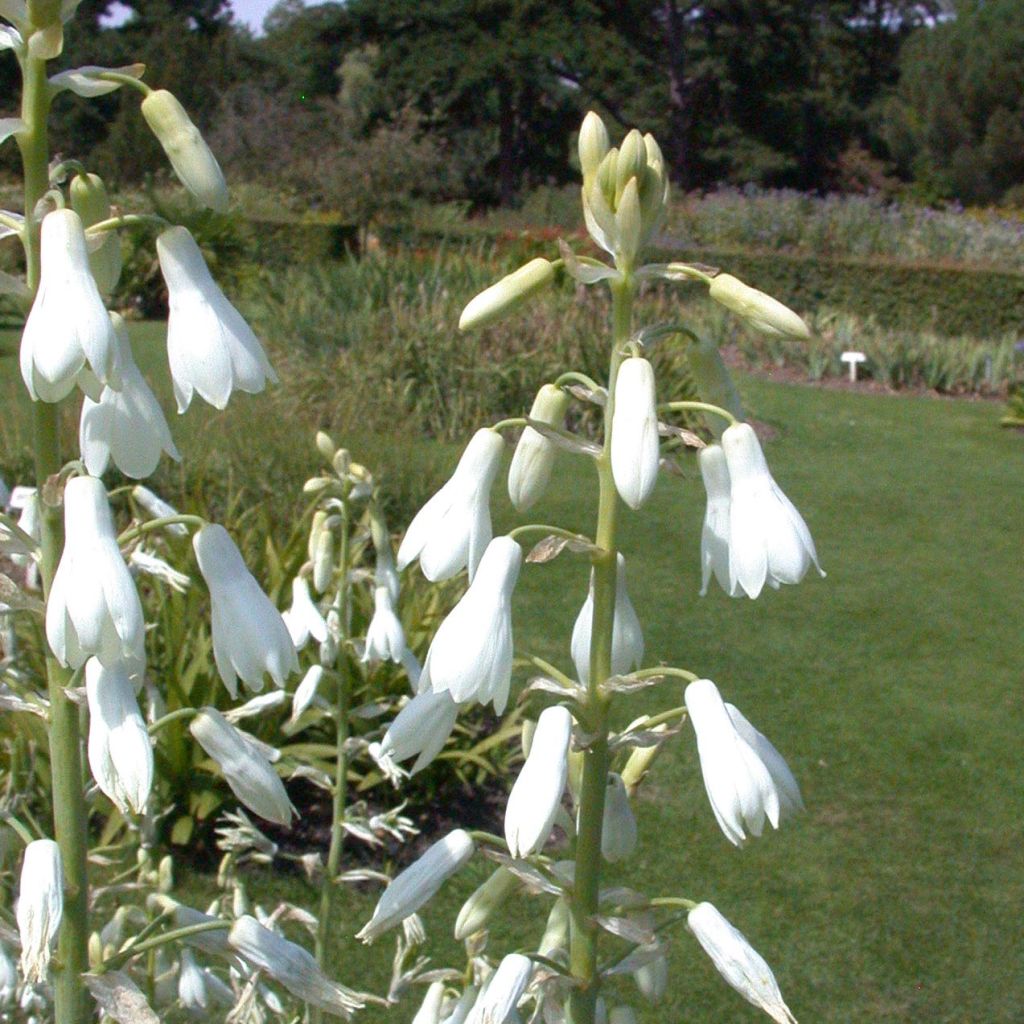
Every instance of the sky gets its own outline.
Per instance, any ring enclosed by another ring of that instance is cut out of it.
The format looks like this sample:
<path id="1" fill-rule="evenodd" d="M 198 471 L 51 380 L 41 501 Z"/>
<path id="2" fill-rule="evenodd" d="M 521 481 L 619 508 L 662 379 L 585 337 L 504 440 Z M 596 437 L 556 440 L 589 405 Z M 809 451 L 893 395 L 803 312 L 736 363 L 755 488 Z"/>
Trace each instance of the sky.
<path id="1" fill-rule="evenodd" d="M 231 4 L 236 20 L 243 22 L 257 32 L 260 30 L 264 18 L 278 0 L 231 0 Z"/>

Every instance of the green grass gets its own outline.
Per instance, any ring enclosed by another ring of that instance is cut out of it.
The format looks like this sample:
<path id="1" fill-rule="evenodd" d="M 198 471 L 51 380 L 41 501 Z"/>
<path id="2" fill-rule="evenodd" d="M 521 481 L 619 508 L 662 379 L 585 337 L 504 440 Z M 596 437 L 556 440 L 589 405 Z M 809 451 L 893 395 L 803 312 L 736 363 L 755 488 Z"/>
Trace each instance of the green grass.
<path id="1" fill-rule="evenodd" d="M 1017 944 L 1024 877 L 1020 855 L 1024 817 L 1020 772 L 1021 593 L 1020 437 L 997 429 L 995 405 L 916 398 L 871 397 L 745 380 L 744 389 L 755 415 L 780 431 L 767 450 L 775 475 L 811 525 L 828 578 L 767 594 L 756 602 L 697 596 L 702 490 L 698 479 L 664 480 L 644 513 L 625 517 L 624 535 L 633 599 L 646 626 L 648 661 L 679 664 L 709 676 L 783 752 L 801 782 L 809 813 L 738 852 L 717 830 L 703 791 L 688 726 L 661 757 L 638 805 L 642 844 L 633 860 L 614 875 L 653 893 L 713 900 L 772 964 L 792 1010 L 803 1021 L 1010 1024 L 1019 1020 L 1024 994 Z M 516 596 L 516 626 L 522 645 L 568 665 L 568 635 L 586 584 L 583 566 L 564 555 L 553 564 L 525 569 Z M 684 928 L 675 935 L 666 1004 L 643 1014 L 644 1021 L 757 1021 L 760 1015 L 726 988 Z M 335 954 L 339 977 L 383 986 L 391 944 L 384 942 L 367 954 L 350 937 L 372 910 L 373 896 L 351 893 L 338 913 Z M 535 518 L 586 528 L 594 490 L 584 468 L 565 462 L 561 492 Z M 425 914 L 439 959 L 457 954 L 447 935 L 462 900 L 487 870 L 476 864 L 446 888 Z M 508 909 L 495 952 L 536 941 L 544 924 L 538 901 L 520 900 Z M 678 687 L 624 701 L 622 718 L 679 700 Z M 267 900 L 286 890 L 252 876 L 253 889 Z M 612 994 L 640 1006 L 633 984 L 620 982 Z M 291 897 L 310 898 L 296 880 Z"/>
<path id="2" fill-rule="evenodd" d="M 829 576 L 750 601 L 731 601 L 718 592 L 697 598 L 702 489 L 698 478 L 663 480 L 647 508 L 623 521 L 631 594 L 646 628 L 649 663 L 668 662 L 708 675 L 785 754 L 802 785 L 809 813 L 737 852 L 717 830 L 705 798 L 688 726 L 660 758 L 638 805 L 642 843 L 632 862 L 614 874 L 649 892 L 710 899 L 743 931 L 774 968 L 787 1001 L 802 1021 L 1008 1024 L 1019 1021 L 1024 992 L 1019 952 L 1024 804 L 1020 775 L 1022 637 L 1021 437 L 997 427 L 999 408 L 989 403 L 867 396 L 747 380 L 742 383 L 753 414 L 779 431 L 766 450 L 776 478 L 807 518 Z M 568 636 L 585 588 L 585 567 L 565 554 L 553 564 L 525 569 L 515 598 L 519 645 L 568 664 Z M 674 937 L 669 993 L 663 1006 L 643 1012 L 644 1021 L 755 1021 L 763 1018 L 723 985 L 694 941 L 681 929 Z M 264 400 L 244 397 L 226 416 L 189 413 L 196 435 L 178 438 L 187 460 L 201 449 L 209 460 L 227 430 L 239 452 L 246 443 L 258 456 L 308 441 L 267 415 Z M 366 951 L 350 938 L 373 909 L 372 893 L 345 894 L 334 924 L 336 974 L 346 982 L 381 991 L 392 953 L 389 940 Z M 588 529 L 594 489 L 586 468 L 566 460 L 558 477 L 562 490 L 537 510 L 536 519 Z M 476 862 L 445 889 L 425 915 L 440 963 L 457 955 L 447 935 L 460 903 L 487 870 Z M 539 901 L 520 900 L 510 907 L 491 949 L 495 952 L 536 941 L 544 924 Z M 312 893 L 301 880 L 252 871 L 251 895 L 267 905 L 283 895 L 311 905 Z M 361 439 L 360 457 L 368 463 L 400 453 L 411 465 L 423 452 L 450 464 L 456 451 Z M 622 719 L 679 700 L 679 689 L 669 685 L 623 701 Z M 1 435 L 0 461 L 11 462 L 10 438 L 24 436 L 8 414 Z M 282 463 L 271 457 L 263 486 L 281 489 Z M 611 994 L 640 1006 L 632 983 L 620 983 Z M 305 456 L 287 470 L 300 476 L 311 463 Z M 502 499 L 498 526 L 512 521 Z M 398 1014 L 413 1016 L 411 1001 Z"/>

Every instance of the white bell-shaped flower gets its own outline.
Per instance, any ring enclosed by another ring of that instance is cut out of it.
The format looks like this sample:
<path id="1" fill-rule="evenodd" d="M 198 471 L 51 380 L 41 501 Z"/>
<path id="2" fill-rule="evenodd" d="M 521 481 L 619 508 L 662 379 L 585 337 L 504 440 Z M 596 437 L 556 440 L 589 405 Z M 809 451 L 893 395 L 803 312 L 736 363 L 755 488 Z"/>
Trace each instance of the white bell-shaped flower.
<path id="1" fill-rule="evenodd" d="M 321 644 L 327 639 L 328 632 L 326 620 L 311 598 L 306 577 L 298 576 L 292 580 L 292 602 L 290 608 L 283 612 L 282 616 L 297 651 L 305 647 L 311 637 Z"/>
<path id="2" fill-rule="evenodd" d="M 455 725 L 458 712 L 458 706 L 447 691 L 436 692 L 426 691 L 412 698 L 399 713 L 389 727 L 381 743 L 381 753 L 396 762 L 405 761 L 412 757 L 418 757 L 409 774 L 415 774 L 430 764 L 443 748 Z"/>
<path id="3" fill-rule="evenodd" d="M 28 984 L 45 982 L 51 956 L 51 946 L 60 926 L 63 910 L 63 874 L 61 853 L 57 843 L 46 838 L 29 842 L 24 851 L 16 914 L 21 943 L 21 971 Z"/>
<path id="4" fill-rule="evenodd" d="M 291 636 L 280 614 L 252 576 L 236 546 L 225 529 L 218 524 L 209 524 L 193 536 L 193 546 L 201 572 L 210 590 L 212 611 L 211 624 L 215 661 L 220 675 L 232 697 L 237 696 L 238 677 L 251 690 L 260 691 L 264 684 L 263 675 L 268 672 L 279 687 L 283 687 L 286 677 L 300 668 Z"/>
<path id="5" fill-rule="evenodd" d="M 518 858 L 526 857 L 541 850 L 549 838 L 565 789 L 568 772 L 568 756 L 572 730 L 572 717 L 568 710 L 560 705 L 545 709 L 540 715 L 533 736 L 529 754 L 512 789 L 506 807 L 504 826 L 506 842 L 512 856 Z"/>
<path id="6" fill-rule="evenodd" d="M 491 488 L 499 467 L 504 444 L 500 435 L 487 427 L 477 431 L 467 446 L 451 478 L 430 498 L 413 519 L 399 548 L 397 562 L 400 571 L 418 558 L 424 575 L 433 582 L 450 578 L 467 566 L 471 580 L 492 537 L 492 528 L 489 504 Z"/>
<path id="7" fill-rule="evenodd" d="M 243 915 L 234 922 L 228 935 L 228 943 L 231 949 L 250 964 L 280 984 L 298 999 L 335 1015 L 346 1016 L 364 1005 L 364 1001 L 358 993 L 327 977 L 311 954 L 304 949 L 261 924 L 253 916 Z"/>
<path id="8" fill-rule="evenodd" d="M 737 423 L 724 430 L 721 441 L 730 480 L 729 538 L 728 546 L 730 582 L 729 593 L 738 589 L 755 599 L 765 585 L 791 584 L 799 582 L 812 564 L 824 575 L 818 563 L 814 542 L 801 515 L 774 481 L 753 428 L 748 423 Z"/>
<path id="9" fill-rule="evenodd" d="M 77 384 L 98 400 L 103 384 L 118 388 L 121 384 L 118 351 L 113 327 L 90 269 L 83 225 L 78 215 L 70 209 L 58 209 L 47 214 L 42 223 L 40 248 L 41 268 L 39 287 L 22 335 L 20 354 L 21 373 L 32 399 L 56 403 L 67 396 Z"/>
<path id="10" fill-rule="evenodd" d="M 766 818 L 776 830 L 784 812 L 789 813 L 802 808 L 798 787 L 787 766 L 774 747 L 735 710 L 726 706 L 712 680 L 702 679 L 689 684 L 685 692 L 685 703 L 695 731 L 704 783 L 715 816 L 724 834 L 734 845 L 743 846 L 748 834 L 761 836 Z"/>
<path id="11" fill-rule="evenodd" d="M 105 386 L 97 402 L 86 396 L 83 401 L 79 432 L 80 450 L 87 469 L 92 476 L 103 476 L 111 459 L 120 471 L 130 478 L 141 479 L 149 476 L 155 471 L 162 452 L 179 462 L 181 457 L 174 443 L 160 404 L 133 360 L 127 330 L 122 319 L 116 314 L 111 314 L 118 347 L 122 382 L 119 391 Z"/>
<path id="12" fill-rule="evenodd" d="M 644 652 L 644 640 L 641 625 L 626 588 L 626 574 L 624 558 L 620 552 L 617 556 L 617 575 L 616 598 L 613 627 L 611 669 L 612 675 L 623 675 L 636 668 L 641 664 Z M 571 653 L 579 681 L 585 685 L 589 685 L 591 640 L 593 619 L 593 602 L 594 580 L 591 572 L 590 588 L 586 599 L 575 621 L 571 641 Z"/>
<path id="13" fill-rule="evenodd" d="M 796 1019 L 784 1001 L 772 970 L 741 933 L 710 903 L 702 902 L 690 911 L 687 920 L 688 926 L 727 983 L 749 1002 L 763 1011 L 778 1024 L 796 1024 Z"/>
<path id="14" fill-rule="evenodd" d="M 506 535 L 492 540 L 485 551 L 473 581 L 465 594 L 440 625 L 428 651 L 418 685 L 420 691 L 448 692 L 456 703 L 492 701 L 497 714 L 501 714 L 506 706 L 511 678 L 513 654 L 513 637 L 511 617 L 511 599 L 522 561 L 522 548 Z"/>
<path id="15" fill-rule="evenodd" d="M 639 509 L 648 498 L 657 480 L 659 465 L 659 440 L 654 373 L 650 362 L 640 357 L 630 357 L 621 362 L 615 384 L 612 423 L 611 456 L 612 473 L 616 488 L 623 501 L 633 509 Z"/>
<path id="16" fill-rule="evenodd" d="M 608 776 L 605 800 L 601 840 L 602 857 L 608 862 L 613 863 L 628 858 L 636 848 L 638 835 L 637 824 L 622 777 L 618 773 L 610 772 Z"/>
<path id="17" fill-rule="evenodd" d="M 707 502 L 701 537 L 701 559 L 702 573 L 701 596 L 705 596 L 712 574 L 723 589 L 731 596 L 740 596 L 739 586 L 734 587 L 730 576 L 729 559 L 730 479 L 724 451 L 719 444 L 711 444 L 699 451 L 698 460 L 707 496 Z"/>
<path id="18" fill-rule="evenodd" d="M 91 655 L 97 657 L 103 665 L 110 666 L 120 661 L 128 661 L 136 665 L 144 658 L 144 623 L 141 605 L 134 583 L 119 548 L 106 492 L 101 481 L 87 475 L 68 480 L 64 495 L 65 546 L 48 597 L 45 617 L 47 641 L 61 665 L 79 669 Z"/>
<path id="19" fill-rule="evenodd" d="M 390 586 L 385 583 L 374 588 L 374 613 L 369 624 L 366 636 L 364 653 L 361 660 L 365 663 L 388 660 L 400 664 L 406 648 L 404 633 L 401 622 L 395 612 Z"/>
<path id="20" fill-rule="evenodd" d="M 286 826 L 290 824 L 294 809 L 281 780 L 266 757 L 257 741 L 234 726 L 219 712 L 211 707 L 204 707 L 190 723 L 190 732 L 207 754 L 215 761 L 236 797 L 248 808 L 266 820 Z"/>
<path id="21" fill-rule="evenodd" d="M 264 389 L 267 379 L 276 384 L 277 378 L 255 334 L 213 280 L 197 244 L 186 228 L 177 226 L 164 231 L 156 241 L 161 270 L 168 288 L 169 311 L 167 344 L 170 369 L 179 412 L 186 411 L 195 392 L 217 409 L 224 409 L 234 389 L 256 394 Z"/>
<path id="22" fill-rule="evenodd" d="M 355 936 L 364 942 L 369 943 L 413 914 L 429 901 L 445 881 L 459 870 L 471 857 L 475 849 L 474 841 L 466 831 L 457 829 L 436 842 L 416 861 L 393 879 L 378 901 L 371 919 Z"/>
<path id="23" fill-rule="evenodd" d="M 92 773 L 101 791 L 108 796 L 123 814 L 143 812 L 151 790 L 153 775 L 153 756 L 147 727 L 139 708 L 134 689 L 125 666 L 119 663 L 106 668 L 95 658 L 90 658 L 85 665 L 86 692 L 89 710 L 88 759 Z"/>
<path id="24" fill-rule="evenodd" d="M 289 726 L 294 725 L 305 711 L 316 701 L 318 688 L 323 679 L 325 671 L 322 665 L 314 664 L 308 669 L 297 687 L 293 696 Z"/>
<path id="25" fill-rule="evenodd" d="M 516 1009 L 531 980 L 533 972 L 533 961 L 523 954 L 513 953 L 505 956 L 478 997 L 469 1018 L 470 1024 L 501 1024 L 518 1019 Z"/>

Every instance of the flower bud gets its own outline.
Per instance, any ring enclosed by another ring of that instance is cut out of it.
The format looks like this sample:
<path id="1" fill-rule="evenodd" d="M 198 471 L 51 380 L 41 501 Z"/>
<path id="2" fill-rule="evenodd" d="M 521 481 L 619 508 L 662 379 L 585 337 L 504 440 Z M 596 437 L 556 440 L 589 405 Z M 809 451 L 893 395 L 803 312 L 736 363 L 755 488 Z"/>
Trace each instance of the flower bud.
<path id="1" fill-rule="evenodd" d="M 473 1010 L 473 1020 L 479 1024 L 503 1024 L 516 1018 L 516 1008 L 530 981 L 533 971 L 533 962 L 524 954 L 512 953 L 504 957 L 478 998 Z"/>
<path id="2" fill-rule="evenodd" d="M 508 485 L 509 496 L 514 506 L 520 511 L 526 511 L 542 496 L 550 480 L 556 456 L 556 444 L 528 425 L 524 430 L 516 447 L 509 470 Z M 558 427 L 563 426 L 565 414 L 569 403 L 569 394 L 552 384 L 544 384 L 537 395 L 530 410 L 530 419 Z"/>
<path id="3" fill-rule="evenodd" d="M 570 914 L 568 902 L 563 898 L 556 898 L 548 917 L 543 935 L 538 946 L 538 954 L 550 958 L 562 951 L 568 950 L 568 945 L 570 922 Z"/>
<path id="4" fill-rule="evenodd" d="M 459 870 L 471 857 L 475 849 L 475 844 L 467 832 L 458 828 L 436 842 L 417 860 L 396 877 L 380 897 L 371 919 L 355 936 L 365 943 L 369 943 L 420 909 L 438 890 L 445 881 Z"/>
<path id="5" fill-rule="evenodd" d="M 79 215 L 85 229 L 110 217 L 111 207 L 103 181 L 95 174 L 75 175 L 69 189 L 72 209 Z M 122 269 L 122 252 L 120 238 L 116 231 L 107 231 L 101 243 L 88 257 L 89 265 L 101 294 L 109 295 L 117 285 Z"/>
<path id="6" fill-rule="evenodd" d="M 537 257 L 472 298 L 463 311 L 459 323 L 459 331 L 466 331 L 488 326 L 510 313 L 551 283 L 554 278 L 554 266 L 550 261 Z"/>
<path id="7" fill-rule="evenodd" d="M 460 910 L 454 929 L 454 939 L 461 941 L 486 928 L 493 914 L 502 907 L 507 899 L 516 888 L 518 883 L 516 877 L 505 867 L 498 867 L 493 874 L 472 893 Z"/>
<path id="8" fill-rule="evenodd" d="M 643 240 L 643 226 L 638 181 L 632 177 L 627 184 L 618 203 L 615 214 L 615 220 L 618 239 L 617 258 L 630 267 L 635 261 Z"/>
<path id="9" fill-rule="evenodd" d="M 634 852 L 637 842 L 637 826 L 623 780 L 617 773 L 609 773 L 608 777 L 603 818 L 601 845 L 602 855 L 607 862 L 612 863 L 625 859 Z"/>
<path id="10" fill-rule="evenodd" d="M 584 181 L 591 179 L 610 148 L 608 133 L 603 121 L 595 112 L 591 111 L 586 114 L 580 129 L 578 143 L 579 159 Z"/>
<path id="11" fill-rule="evenodd" d="M 628 795 L 634 795 L 648 772 L 653 762 L 660 752 L 663 745 L 663 741 L 656 741 L 653 745 L 646 747 L 637 747 L 633 748 L 621 773 L 622 780 Z M 659 724 L 649 731 L 665 734 L 668 730 L 668 726 L 664 724 Z"/>
<path id="12" fill-rule="evenodd" d="M 615 168 L 615 192 L 617 203 L 621 199 L 630 180 L 637 178 L 643 173 L 647 163 L 647 152 L 642 135 L 637 129 L 632 129 L 627 134 L 619 148 Z"/>
<path id="13" fill-rule="evenodd" d="M 330 586 L 334 571 L 333 553 L 334 549 L 333 535 L 330 529 L 325 526 L 320 529 L 316 538 L 316 544 L 313 555 L 313 568 L 312 579 L 315 591 L 322 594 L 327 591 Z"/>
<path id="14" fill-rule="evenodd" d="M 16 915 L 22 948 L 20 964 L 22 973 L 28 983 L 41 983 L 46 980 L 51 954 L 51 944 L 59 931 L 63 910 L 63 873 L 60 849 L 55 841 L 42 839 L 28 843 L 24 853 Z"/>
<path id="15" fill-rule="evenodd" d="M 659 465 L 659 439 L 654 373 L 649 361 L 639 357 L 629 357 L 622 362 L 615 382 L 612 421 L 611 456 L 612 473 L 617 490 L 625 503 L 635 510 L 640 508 L 649 496 L 657 480 Z"/>
<path id="16" fill-rule="evenodd" d="M 200 204 L 222 214 L 228 210 L 228 189 L 220 167 L 202 136 L 176 97 L 166 90 L 157 90 L 150 93 L 141 104 L 143 116 L 164 150 L 178 178 Z"/>
<path id="17" fill-rule="evenodd" d="M 711 903 L 703 902 L 688 913 L 688 926 L 725 980 L 746 1000 L 763 1011 L 779 1024 L 796 1024 L 795 1018 L 783 999 L 775 977 L 769 966 L 744 937 Z"/>
<path id="18" fill-rule="evenodd" d="M 317 431 L 315 439 L 316 446 L 319 453 L 323 458 L 329 462 L 334 458 L 337 448 L 332 438 L 325 431 Z"/>
<path id="19" fill-rule="evenodd" d="M 806 324 L 797 314 L 780 302 L 765 293 L 751 287 L 731 275 L 721 273 L 713 278 L 709 290 L 710 297 L 738 315 L 754 329 L 771 336 L 790 337 L 806 341 L 810 336 L 810 331 Z"/>

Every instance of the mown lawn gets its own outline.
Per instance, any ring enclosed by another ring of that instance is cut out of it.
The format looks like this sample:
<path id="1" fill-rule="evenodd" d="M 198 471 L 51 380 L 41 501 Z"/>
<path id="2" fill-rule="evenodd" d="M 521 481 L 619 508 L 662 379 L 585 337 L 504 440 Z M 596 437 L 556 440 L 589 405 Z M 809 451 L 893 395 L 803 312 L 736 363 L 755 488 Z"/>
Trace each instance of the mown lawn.
<path id="1" fill-rule="evenodd" d="M 1024 900 L 1024 788 L 1021 784 L 1023 543 L 1021 436 L 997 429 L 998 408 L 992 404 L 858 395 L 747 379 L 742 384 L 753 415 L 778 431 L 766 450 L 777 480 L 806 516 L 829 575 L 751 602 L 699 596 L 700 479 L 665 478 L 646 509 L 625 517 L 623 547 L 629 563 L 631 592 L 646 629 L 649 663 L 672 662 L 709 676 L 786 755 L 802 786 L 809 813 L 737 852 L 717 830 L 705 798 L 688 726 L 660 759 L 639 805 L 641 849 L 616 876 L 650 893 L 712 899 L 772 964 L 791 1009 L 802 1022 L 1019 1023 L 1024 998 L 1019 911 Z M 585 569 L 565 554 L 553 564 L 525 569 L 515 598 L 519 644 L 568 666 L 568 637 L 585 589 Z M 725 987 L 683 928 L 675 935 L 668 998 L 643 1014 L 643 1021 L 754 1021 L 762 1018 Z M 367 951 L 350 938 L 372 910 L 372 894 L 346 894 L 335 925 L 337 974 L 350 984 L 381 990 L 393 950 L 386 940 Z M 585 468 L 565 461 L 558 492 L 536 511 L 536 519 L 588 529 L 593 487 Z M 447 935 L 460 903 L 488 868 L 475 863 L 443 892 L 425 916 L 439 960 L 456 955 Z M 540 900 L 511 905 L 499 933 L 523 947 L 536 942 L 544 923 Z M 301 880 L 252 871 L 250 890 L 264 905 L 283 895 L 306 902 L 312 895 Z M 622 718 L 680 701 L 680 689 L 670 685 L 624 701 Z M 633 984 L 620 982 L 610 995 L 641 1008 Z M 498 520 L 512 523 L 505 505 Z M 398 1016 L 412 1018 L 411 1002 Z M 372 466 L 372 449 L 359 453 Z"/>

